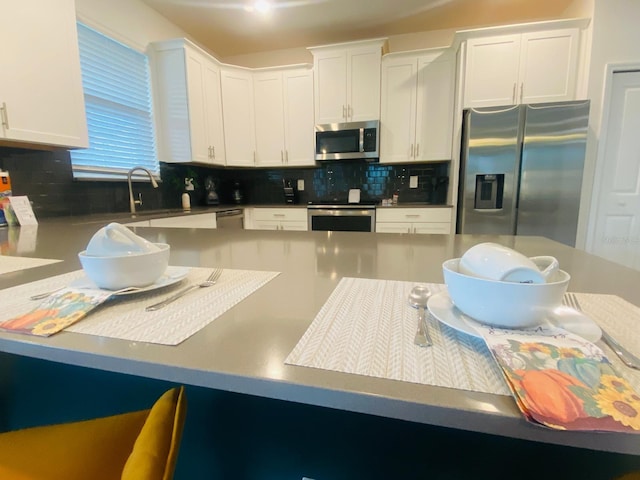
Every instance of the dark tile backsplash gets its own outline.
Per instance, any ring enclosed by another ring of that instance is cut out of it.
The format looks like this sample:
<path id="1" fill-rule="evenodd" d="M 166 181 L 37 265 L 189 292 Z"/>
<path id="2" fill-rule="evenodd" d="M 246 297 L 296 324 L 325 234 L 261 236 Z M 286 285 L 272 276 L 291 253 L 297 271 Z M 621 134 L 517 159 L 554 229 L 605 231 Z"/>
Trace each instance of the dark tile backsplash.
<path id="1" fill-rule="evenodd" d="M 325 162 L 309 168 L 266 169 L 212 168 L 191 165 L 161 164 L 161 186 L 156 191 L 146 182 L 134 182 L 134 193 L 142 193 L 144 209 L 180 207 L 185 178 L 194 178 L 195 191 L 191 193 L 191 205 L 204 205 L 206 196 L 204 185 L 207 177 L 213 179 L 221 204 L 233 203 L 234 184 L 239 183 L 244 203 L 259 204 L 285 204 L 283 185 L 288 182 L 296 189 L 299 178 L 305 181 L 305 191 L 296 192 L 297 203 L 305 204 L 310 201 L 332 199 L 346 201 L 349 188 L 360 188 L 362 200 L 381 201 L 397 192 L 401 203 L 426 202 L 440 204 L 446 203 L 449 162 L 422 164 L 383 165 L 377 162 L 351 161 Z M 28 195 L 37 216 L 44 217 L 129 211 L 127 182 L 101 181 L 77 181 L 73 179 L 69 151 L 41 151 L 11 148 L 0 148 L 0 168 L 9 171 L 14 195 Z M 409 189 L 409 176 L 418 176 L 418 189 Z"/>

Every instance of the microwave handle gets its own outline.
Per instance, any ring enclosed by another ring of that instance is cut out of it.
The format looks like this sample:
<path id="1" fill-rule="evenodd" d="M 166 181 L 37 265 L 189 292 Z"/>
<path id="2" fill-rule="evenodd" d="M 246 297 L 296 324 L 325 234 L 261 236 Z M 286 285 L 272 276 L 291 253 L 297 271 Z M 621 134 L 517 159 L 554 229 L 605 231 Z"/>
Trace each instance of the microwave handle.
<path id="1" fill-rule="evenodd" d="M 359 131 L 359 150 L 360 152 L 364 152 L 364 134 L 365 130 L 364 128 L 360 128 Z"/>

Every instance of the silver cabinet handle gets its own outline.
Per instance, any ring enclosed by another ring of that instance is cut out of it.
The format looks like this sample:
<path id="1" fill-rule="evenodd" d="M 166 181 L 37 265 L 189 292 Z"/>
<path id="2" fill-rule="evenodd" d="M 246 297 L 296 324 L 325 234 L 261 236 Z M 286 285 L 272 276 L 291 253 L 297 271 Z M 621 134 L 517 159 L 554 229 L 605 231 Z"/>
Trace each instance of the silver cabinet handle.
<path id="1" fill-rule="evenodd" d="M 285 150 L 285 163 L 287 164 L 289 163 L 288 156 L 288 150 Z"/>
<path id="2" fill-rule="evenodd" d="M 416 146 L 415 156 L 418 157 L 419 157 L 419 143 L 417 143 Z"/>
<path id="3" fill-rule="evenodd" d="M 343 118 L 347 119 L 346 107 L 344 104 L 342 107 L 343 114 Z"/>
<path id="4" fill-rule="evenodd" d="M 408 218 L 417 218 L 421 215 L 417 214 L 405 214 L 405 217 Z"/>
<path id="5" fill-rule="evenodd" d="M 520 103 L 523 103 L 523 83 L 521 83 L 520 88 Z"/>
<path id="6" fill-rule="evenodd" d="M 214 160 L 216 157 L 215 150 L 215 146 L 210 147 L 212 148 L 212 156 Z"/>
<path id="7" fill-rule="evenodd" d="M 2 125 L 7 129 L 9 129 L 8 114 L 7 107 L 5 101 L 4 103 L 3 101 L 2 106 L 0 109 L 2 112 Z"/>
<path id="8" fill-rule="evenodd" d="M 273 214 L 274 217 L 285 217 L 285 214 Z"/>
<path id="9" fill-rule="evenodd" d="M 284 153 L 282 149 L 281 152 L 281 163 L 284 163 Z"/>
<path id="10" fill-rule="evenodd" d="M 253 151 L 253 160 L 254 166 L 257 162 L 256 161 L 256 153 L 257 152 Z"/>
<path id="11" fill-rule="evenodd" d="M 352 117 L 352 110 L 350 105 L 347 105 L 347 117 L 348 119 Z"/>
<path id="12" fill-rule="evenodd" d="M 517 85 L 515 82 L 513 85 L 512 97 L 512 101 L 515 105 L 516 101 L 516 89 Z"/>
<path id="13" fill-rule="evenodd" d="M 412 142 L 410 149 L 410 158 L 414 158 L 414 145 Z"/>

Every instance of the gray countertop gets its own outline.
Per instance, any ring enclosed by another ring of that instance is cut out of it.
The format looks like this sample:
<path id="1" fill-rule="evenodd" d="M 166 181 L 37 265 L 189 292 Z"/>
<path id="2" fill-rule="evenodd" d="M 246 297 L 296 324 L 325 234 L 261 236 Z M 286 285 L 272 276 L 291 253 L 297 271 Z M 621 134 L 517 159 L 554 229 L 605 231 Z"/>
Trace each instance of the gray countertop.
<path id="1" fill-rule="evenodd" d="M 176 347 L 131 342 L 64 332 L 48 338 L 29 337 L 6 333 L 0 334 L 0 351 L 63 363 L 211 388 L 453 428 L 569 446 L 640 455 L 640 445 L 635 435 L 553 431 L 529 425 L 522 417 L 511 397 L 478 393 L 286 365 L 285 360 L 342 277 L 355 277 L 443 283 L 441 264 L 445 259 L 459 256 L 471 246 L 482 241 L 497 241 L 529 255 L 554 255 L 572 276 L 570 287 L 572 291 L 616 294 L 640 306 L 640 273 L 555 242 L 538 237 L 381 234 L 342 232 L 239 231 L 136 227 L 135 232 L 152 241 L 165 241 L 171 245 L 171 265 L 179 265 L 279 271 L 280 275 L 197 333 Z M 37 237 L 30 248 L 18 251 L 10 246 L 8 254 L 64 260 L 57 263 L 0 276 L 0 289 L 79 269 L 77 252 L 83 249 L 101 222 L 114 220 L 106 217 L 85 217 L 82 222 L 59 219 L 42 221 L 31 235 Z M 20 229 L 13 229 L 8 238 L 18 238 Z"/>

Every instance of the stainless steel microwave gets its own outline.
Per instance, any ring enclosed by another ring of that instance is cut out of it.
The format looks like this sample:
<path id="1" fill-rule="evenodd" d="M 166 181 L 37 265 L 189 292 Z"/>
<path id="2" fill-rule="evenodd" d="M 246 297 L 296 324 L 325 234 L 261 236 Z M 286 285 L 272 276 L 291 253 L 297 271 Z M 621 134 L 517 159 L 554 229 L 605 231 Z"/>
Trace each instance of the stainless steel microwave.
<path id="1" fill-rule="evenodd" d="M 315 136 L 315 160 L 324 160 L 361 159 L 373 160 L 379 158 L 379 121 L 339 123 L 316 125 Z"/>

